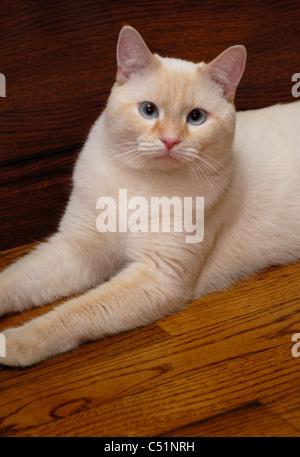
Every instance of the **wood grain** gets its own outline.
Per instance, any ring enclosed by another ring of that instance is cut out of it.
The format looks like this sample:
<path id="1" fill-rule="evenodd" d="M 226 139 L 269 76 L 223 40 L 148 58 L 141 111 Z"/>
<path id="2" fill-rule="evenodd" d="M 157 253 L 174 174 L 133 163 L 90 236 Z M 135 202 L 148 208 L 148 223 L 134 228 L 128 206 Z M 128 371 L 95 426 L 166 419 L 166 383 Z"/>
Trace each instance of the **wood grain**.
<path id="1" fill-rule="evenodd" d="M 248 50 L 247 69 L 241 84 L 237 99 L 237 108 L 248 109 L 291 100 L 291 76 L 299 70 L 300 7 L 298 1 L 267 1 L 255 0 L 251 2 L 191 1 L 141 2 L 138 6 L 135 1 L 88 1 L 73 0 L 44 2 L 12 0 L 1 4 L 0 19 L 1 31 L 0 68 L 7 81 L 7 97 L 1 99 L 0 108 L 0 163 L 7 163 L 76 147 L 83 142 L 92 123 L 104 107 L 116 73 L 115 48 L 119 31 L 124 23 L 129 23 L 140 31 L 153 51 L 195 61 L 210 60 L 227 47 L 238 43 L 245 44 Z"/>
<path id="2" fill-rule="evenodd" d="M 300 382 L 299 360 L 291 355 L 292 335 L 300 331 L 299 313 L 300 301 L 300 263 L 273 269 L 243 281 L 225 292 L 214 294 L 193 302 L 184 310 L 147 327 L 88 344 L 29 369 L 0 368 L 0 436 L 255 436 L 300 436 Z M 0 324 L 0 331 L 9 326 L 18 325 L 52 308 L 53 304 L 48 306 L 5 318 Z M 31 246 L 2 252 L 1 266 L 30 250 Z"/>
<path id="3" fill-rule="evenodd" d="M 58 222 L 64 211 L 72 186 L 71 177 L 74 163 L 78 154 L 77 150 L 62 154 L 56 154 L 20 162 L 17 166 L 5 165 L 1 167 L 0 200 L 1 215 L 0 234 L 0 250 L 4 250 L 21 245 L 24 240 L 31 242 L 39 240 L 49 235 L 56 230 Z"/>

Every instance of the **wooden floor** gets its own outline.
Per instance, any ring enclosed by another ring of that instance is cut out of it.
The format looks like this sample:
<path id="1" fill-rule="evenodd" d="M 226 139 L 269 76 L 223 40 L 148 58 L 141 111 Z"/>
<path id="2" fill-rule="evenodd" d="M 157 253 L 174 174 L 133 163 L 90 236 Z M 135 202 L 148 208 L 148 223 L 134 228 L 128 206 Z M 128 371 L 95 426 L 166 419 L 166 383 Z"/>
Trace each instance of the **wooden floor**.
<path id="1" fill-rule="evenodd" d="M 293 265 L 276 268 L 245 281 L 222 293 L 218 293 L 192 303 L 183 311 L 147 327 L 89 344 L 28 369 L 0 368 L 0 436 L 135 436 L 164 436 L 185 437 L 208 436 L 300 436 L 300 359 L 292 356 L 292 335 L 300 332 L 300 263 Z M 9 326 L 18 325 L 50 308 L 50 306 L 1 319 L 0 331 Z M 26 246 L 3 252 L 1 258 L 1 268 L 30 248 Z"/>

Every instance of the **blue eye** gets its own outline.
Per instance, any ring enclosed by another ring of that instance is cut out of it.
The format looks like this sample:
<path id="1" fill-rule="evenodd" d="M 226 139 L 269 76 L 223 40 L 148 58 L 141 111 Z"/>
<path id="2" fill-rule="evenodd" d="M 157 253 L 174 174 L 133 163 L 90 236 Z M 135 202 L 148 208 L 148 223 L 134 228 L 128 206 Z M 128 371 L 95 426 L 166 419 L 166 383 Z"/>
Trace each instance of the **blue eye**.
<path id="1" fill-rule="evenodd" d="M 140 104 L 139 109 L 140 112 L 143 117 L 150 119 L 158 118 L 159 113 L 157 108 L 155 104 L 150 102 L 144 102 Z"/>
<path id="2" fill-rule="evenodd" d="M 203 123 L 206 119 L 206 113 L 204 110 L 200 109 L 195 109 L 191 111 L 187 117 L 187 122 L 194 125 L 199 125 Z"/>

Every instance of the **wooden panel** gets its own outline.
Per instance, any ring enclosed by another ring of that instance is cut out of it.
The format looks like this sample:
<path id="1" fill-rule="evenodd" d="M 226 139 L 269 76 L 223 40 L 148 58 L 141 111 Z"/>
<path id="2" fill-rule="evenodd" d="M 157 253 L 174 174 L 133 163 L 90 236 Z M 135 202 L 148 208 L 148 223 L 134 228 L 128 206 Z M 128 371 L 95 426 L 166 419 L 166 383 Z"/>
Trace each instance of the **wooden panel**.
<path id="1" fill-rule="evenodd" d="M 83 141 L 91 124 L 104 106 L 115 75 L 115 47 L 119 31 L 124 22 L 130 23 L 141 32 L 151 49 L 164 55 L 172 55 L 193 60 L 210 60 L 231 44 L 242 43 L 246 45 L 249 53 L 248 65 L 238 96 L 238 108 L 253 108 L 291 99 L 291 76 L 299 70 L 299 54 L 300 14 L 298 1 L 257 1 L 236 3 L 226 2 L 222 0 L 201 2 L 197 1 L 142 2 L 138 4 L 134 0 L 108 2 L 71 0 L 46 2 L 13 0 L 1 3 L 0 19 L 1 35 L 0 58 L 0 70 L 7 78 L 7 97 L 0 99 L 0 163 L 9 162 L 75 146 Z"/>
<path id="2" fill-rule="evenodd" d="M 4 250 L 29 242 L 40 240 L 55 231 L 60 217 L 62 215 L 71 190 L 71 177 L 73 165 L 78 153 L 71 152 L 63 154 L 56 154 L 22 162 L 17 165 L 5 165 L 1 167 L 0 202 L 1 213 L 0 236 L 0 249 Z"/>

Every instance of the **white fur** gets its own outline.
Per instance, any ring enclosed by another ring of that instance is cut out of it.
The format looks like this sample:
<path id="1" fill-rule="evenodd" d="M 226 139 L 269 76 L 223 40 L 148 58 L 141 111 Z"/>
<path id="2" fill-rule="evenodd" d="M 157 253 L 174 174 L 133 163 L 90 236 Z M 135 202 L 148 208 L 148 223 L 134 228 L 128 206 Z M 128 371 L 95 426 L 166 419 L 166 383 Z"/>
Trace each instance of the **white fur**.
<path id="1" fill-rule="evenodd" d="M 166 120 L 162 128 L 168 131 L 184 119 L 187 113 L 175 97 L 178 72 L 184 82 L 200 68 L 205 72 L 206 64 L 197 65 L 175 59 L 164 59 L 157 57 L 149 74 L 129 74 L 126 68 L 119 67 L 119 83 L 114 86 L 106 109 L 93 126 L 75 167 L 73 192 L 56 234 L 29 254 L 5 270 L 0 276 L 0 313 L 16 312 L 82 292 L 80 296 L 69 300 L 52 311 L 18 328 L 5 330 L 8 357 L 0 359 L 2 364 L 27 366 L 73 348 L 84 342 L 145 325 L 181 308 L 191 299 L 228 286 L 241 277 L 271 265 L 296 261 L 300 256 L 300 149 L 300 102 L 238 113 L 235 138 L 232 146 L 235 118 L 234 106 L 224 98 L 221 89 L 203 73 L 199 77 L 199 87 L 187 87 L 188 99 L 212 112 L 217 110 L 218 118 L 209 117 L 196 142 L 196 128 L 189 126 L 191 136 L 173 149 L 181 159 L 176 166 L 157 162 L 157 157 L 164 151 L 160 139 L 139 134 L 144 122 L 134 105 L 140 101 L 153 99 L 153 86 L 169 71 L 169 86 L 164 88 L 157 99 Z M 185 233 L 99 233 L 96 228 L 96 202 L 100 196 L 111 196 L 117 199 L 120 188 L 127 188 L 129 196 L 143 196 L 149 201 L 152 196 L 205 196 L 205 240 L 197 245 L 185 243 Z M 186 166 L 188 151 L 201 148 L 203 143 L 207 165 L 202 161 L 202 171 L 197 167 L 193 172 Z M 134 103 L 129 115 L 119 111 L 119 106 Z M 178 120 L 171 125 L 167 120 L 172 116 Z M 134 69 L 134 56 L 130 55 L 130 66 Z"/>
<path id="2" fill-rule="evenodd" d="M 280 104 L 262 109 L 238 112 L 235 139 L 233 147 L 233 178 L 231 189 L 224 202 L 225 223 L 216 243 L 201 273 L 194 295 L 198 297 L 208 292 L 227 287 L 239 278 L 270 266 L 293 262 L 300 259 L 300 101 L 287 104 Z"/>

